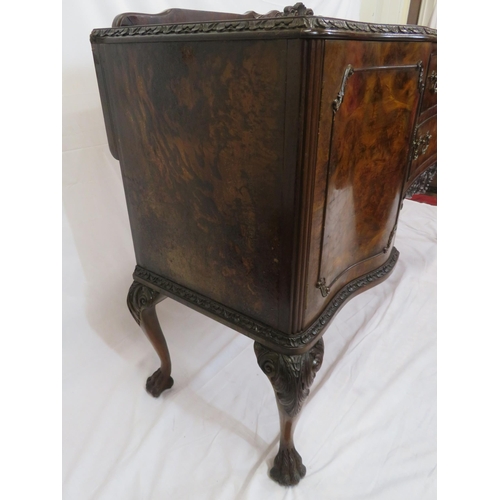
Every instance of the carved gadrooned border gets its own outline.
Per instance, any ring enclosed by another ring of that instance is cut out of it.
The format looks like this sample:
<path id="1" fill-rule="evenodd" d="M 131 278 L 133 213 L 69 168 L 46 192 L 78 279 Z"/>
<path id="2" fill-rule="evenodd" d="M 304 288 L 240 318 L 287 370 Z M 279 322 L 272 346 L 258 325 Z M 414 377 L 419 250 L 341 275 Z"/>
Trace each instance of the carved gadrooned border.
<path id="1" fill-rule="evenodd" d="M 135 26 L 94 29 L 90 37 L 91 41 L 96 41 L 101 38 L 116 37 L 133 37 L 206 33 L 224 33 L 254 31 L 290 30 L 304 30 L 313 31 L 318 29 L 327 32 L 336 32 L 395 35 L 423 35 L 437 37 L 437 30 L 423 26 L 375 24 L 312 16 L 302 17 L 292 16 L 294 17 L 284 17 L 207 22 L 170 24 L 143 26 Z"/>
<path id="2" fill-rule="evenodd" d="M 326 308 L 319 317 L 308 329 L 293 336 L 288 335 L 251 318 L 202 295 L 143 268 L 137 265 L 135 269 L 133 277 L 144 281 L 166 292 L 198 307 L 247 332 L 251 338 L 258 338 L 275 344 L 280 347 L 288 349 L 295 349 L 302 348 L 315 341 L 344 304 L 353 294 L 385 277 L 392 271 L 399 257 L 399 251 L 394 247 L 389 258 L 382 266 L 348 283 L 334 295 Z"/>

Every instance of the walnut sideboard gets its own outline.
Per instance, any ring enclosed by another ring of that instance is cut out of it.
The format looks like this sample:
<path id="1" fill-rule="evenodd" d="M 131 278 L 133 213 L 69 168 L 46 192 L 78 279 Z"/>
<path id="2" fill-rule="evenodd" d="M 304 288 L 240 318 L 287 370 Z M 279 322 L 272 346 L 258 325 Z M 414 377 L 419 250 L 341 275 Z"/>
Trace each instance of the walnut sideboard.
<path id="1" fill-rule="evenodd" d="M 280 12 L 233 14 L 174 9 L 155 15 L 127 13 L 116 16 L 112 27 L 92 30 L 91 41 L 110 151 L 120 163 L 137 264 L 127 301 L 131 314 L 153 344 L 162 366 L 147 379 L 146 388 L 155 398 L 173 385 L 169 352 L 154 307 L 168 296 L 254 339 L 257 361 L 274 388 L 280 417 L 281 439 L 270 477 L 284 485 L 297 484 L 307 471 L 293 444 L 294 426 L 323 358 L 323 335 L 335 315 L 351 298 L 388 278 L 400 255 L 393 244 L 403 198 L 427 186 L 436 168 L 437 31 L 421 26 L 375 25 L 316 16 L 301 3 Z"/>

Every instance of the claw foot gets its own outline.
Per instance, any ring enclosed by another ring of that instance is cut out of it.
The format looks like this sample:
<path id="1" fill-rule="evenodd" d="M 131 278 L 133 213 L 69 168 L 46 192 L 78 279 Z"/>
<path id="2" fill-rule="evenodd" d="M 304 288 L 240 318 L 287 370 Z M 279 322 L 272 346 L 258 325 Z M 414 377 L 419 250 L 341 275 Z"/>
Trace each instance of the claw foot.
<path id="1" fill-rule="evenodd" d="M 290 449 L 286 448 L 284 449 L 280 449 L 274 461 L 274 465 L 270 472 L 270 476 L 281 485 L 286 486 L 292 486 L 298 484 L 301 479 L 306 475 L 306 467 L 302 464 L 302 459 L 298 452 L 294 448 Z"/>
<path id="2" fill-rule="evenodd" d="M 159 369 L 152 374 L 147 380 L 146 385 L 146 391 L 154 397 L 159 397 L 163 391 L 172 387 L 174 382 L 171 376 L 166 377 L 163 373 L 160 367 Z"/>

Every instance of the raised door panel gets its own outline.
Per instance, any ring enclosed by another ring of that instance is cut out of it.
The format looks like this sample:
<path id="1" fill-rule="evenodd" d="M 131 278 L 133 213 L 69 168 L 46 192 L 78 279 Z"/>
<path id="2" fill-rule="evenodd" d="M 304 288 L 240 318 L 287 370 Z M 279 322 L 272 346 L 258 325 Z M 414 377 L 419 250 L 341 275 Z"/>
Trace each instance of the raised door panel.
<path id="1" fill-rule="evenodd" d="M 410 159 L 410 145 L 421 93 L 425 64 L 429 56 L 430 44 L 391 42 L 330 42 L 325 49 L 321 111 L 313 215 L 303 328 L 312 322 L 340 288 L 353 279 L 380 266 L 388 258 L 396 228 L 403 187 Z"/>
<path id="2" fill-rule="evenodd" d="M 419 67 L 415 65 L 359 68 L 348 66 L 345 71 L 344 81 L 332 110 L 332 138 L 330 160 L 328 168 L 325 214 L 318 279 L 330 289 L 346 270 L 359 262 L 387 252 L 397 217 L 402 180 L 403 168 L 407 162 L 407 145 L 410 138 L 414 115 L 418 100 L 418 85 Z"/>

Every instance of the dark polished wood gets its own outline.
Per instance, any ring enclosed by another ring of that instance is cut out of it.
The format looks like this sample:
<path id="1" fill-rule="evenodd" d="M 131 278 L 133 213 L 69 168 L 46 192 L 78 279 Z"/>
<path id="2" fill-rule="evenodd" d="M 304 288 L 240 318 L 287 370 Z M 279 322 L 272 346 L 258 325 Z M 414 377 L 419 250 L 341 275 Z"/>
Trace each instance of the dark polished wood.
<path id="1" fill-rule="evenodd" d="M 181 9 L 173 8 L 157 14 L 129 13 L 124 13 L 115 17 L 112 24 L 113 27 L 141 25 L 153 25 L 171 23 L 176 23 L 191 22 L 232 20 L 237 19 L 252 19 L 256 18 L 255 13 L 239 14 L 223 13 L 219 12 L 201 11 L 185 9 Z"/>
<path id="2" fill-rule="evenodd" d="M 213 21 L 218 22 L 225 20 L 246 19 L 273 18 L 278 17 L 302 15 L 312 15 L 312 10 L 306 8 L 301 4 L 297 4 L 292 7 L 285 7 L 283 12 L 276 10 L 271 11 L 266 14 L 261 14 L 251 11 L 241 14 L 215 12 L 173 8 L 157 14 L 129 13 L 124 13 L 115 17 L 112 24 L 112 27 L 142 25 L 154 25 L 172 23 L 186 23 Z"/>
<path id="3" fill-rule="evenodd" d="M 120 162 L 137 264 L 128 305 L 160 356 L 162 366 L 148 384 L 148 390 L 156 396 L 171 384 L 169 353 L 153 309 L 161 297 L 169 296 L 256 340 L 257 357 L 275 360 L 271 382 L 276 390 L 282 425 L 281 445 L 272 476 L 283 484 L 295 484 L 305 472 L 292 441 L 296 415 L 289 415 L 280 393 L 281 383 L 289 384 L 287 400 L 300 407 L 317 367 L 322 335 L 336 314 L 351 298 L 388 278 L 400 255 L 393 246 L 401 205 L 406 195 L 427 185 L 436 167 L 437 61 L 437 31 L 423 26 L 379 25 L 319 17 L 300 3 L 281 12 L 232 14 L 171 9 L 156 15 L 128 13 L 117 16 L 112 27 L 93 30 L 91 40 L 110 150 Z M 304 394 L 289 388 L 302 379 Z M 133 297 L 150 297 L 144 304 Z"/>
<path id="4" fill-rule="evenodd" d="M 317 144 L 311 182 L 313 186 L 311 229 L 308 243 L 307 276 L 306 288 L 308 293 L 302 309 L 303 314 L 300 326 L 304 328 L 319 315 L 330 296 L 354 278 L 387 261 L 387 251 L 391 248 L 401 200 L 401 191 L 406 177 L 410 144 L 421 91 L 419 83 L 423 78 L 422 58 L 428 58 L 429 45 L 409 42 L 394 42 L 326 41 L 321 92 L 320 113 L 321 118 L 317 123 Z"/>
<path id="5" fill-rule="evenodd" d="M 162 365 L 146 380 L 146 389 L 152 396 L 157 397 L 165 390 L 171 388 L 174 382 L 171 376 L 171 362 L 168 348 L 156 314 L 155 306 L 160 302 L 165 299 L 165 296 L 145 285 L 134 281 L 131 286 L 127 298 L 127 304 L 133 317 L 149 339 L 160 359 Z"/>
<path id="6" fill-rule="evenodd" d="M 317 372 L 320 368 L 323 360 L 324 350 L 323 338 L 319 340 L 307 353 L 296 355 L 284 355 L 271 350 L 256 342 L 254 348 L 259 366 L 269 379 L 275 392 L 280 418 L 280 439 L 279 450 L 274 460 L 274 465 L 270 472 L 271 477 L 282 485 L 289 486 L 297 484 L 306 475 L 306 468 L 303 464 L 300 454 L 296 451 L 293 439 L 294 429 L 304 402 L 309 394 L 311 386 Z"/>

